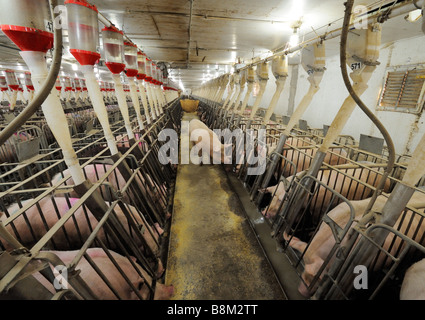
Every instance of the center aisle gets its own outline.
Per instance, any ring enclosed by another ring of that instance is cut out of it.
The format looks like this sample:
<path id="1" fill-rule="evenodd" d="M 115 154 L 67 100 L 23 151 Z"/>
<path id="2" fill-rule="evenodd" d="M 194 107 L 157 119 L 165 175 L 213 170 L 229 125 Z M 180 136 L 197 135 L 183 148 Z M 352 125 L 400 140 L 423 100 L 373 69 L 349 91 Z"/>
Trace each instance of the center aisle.
<path id="1" fill-rule="evenodd" d="M 179 166 L 174 201 L 174 210 L 172 220 L 166 278 L 166 285 L 172 284 L 175 288 L 174 300 L 281 300 L 286 298 L 251 228 L 237 196 L 231 188 L 226 174 L 221 165 L 209 165 L 199 166 L 191 164 Z M 190 114 L 183 120 L 190 120 Z M 182 139 L 188 138 L 182 132 Z"/>

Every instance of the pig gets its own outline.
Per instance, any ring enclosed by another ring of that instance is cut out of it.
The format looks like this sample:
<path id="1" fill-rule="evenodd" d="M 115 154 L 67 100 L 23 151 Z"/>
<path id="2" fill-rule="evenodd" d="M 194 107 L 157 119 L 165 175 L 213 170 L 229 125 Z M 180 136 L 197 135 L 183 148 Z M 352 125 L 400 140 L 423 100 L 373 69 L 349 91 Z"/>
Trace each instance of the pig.
<path id="1" fill-rule="evenodd" d="M 195 150 L 207 150 L 211 159 L 213 163 L 223 163 L 230 164 L 232 160 L 232 155 L 225 155 L 225 150 L 233 145 L 222 144 L 217 135 L 217 134 L 207 127 L 204 123 L 196 119 L 190 120 L 189 129 L 189 137 L 192 138 L 192 134 L 197 134 L 199 139 L 195 141 L 196 145 L 194 146 Z"/>
<path id="2" fill-rule="evenodd" d="M 320 170 L 318 174 L 318 180 L 338 192 L 349 200 L 360 200 L 369 197 L 372 190 L 368 191 L 366 187 L 358 182 L 350 179 L 349 177 L 353 177 L 363 182 L 375 187 L 380 183 L 381 176 L 375 172 L 359 168 L 357 169 L 342 169 L 348 176 L 343 175 L 334 170 Z M 329 205 L 333 194 L 321 185 L 318 192 L 316 192 L 311 202 L 310 208 L 313 220 L 313 223 L 317 223 Z M 279 183 L 278 185 L 266 188 L 259 191 L 270 193 L 274 196 L 269 206 L 261 212 L 267 219 L 273 219 L 276 215 L 279 209 L 280 203 L 284 200 L 285 194 L 285 187 L 284 183 Z M 301 179 L 305 172 L 301 172 L 286 179 L 289 184 L 296 178 Z M 390 181 L 387 179 L 384 190 L 384 192 L 388 192 L 390 187 Z"/>
<path id="3" fill-rule="evenodd" d="M 160 205 L 161 210 L 165 211 L 166 207 L 164 200 L 166 197 L 166 189 L 165 185 L 160 186 L 148 175 L 146 173 L 144 178 L 142 174 L 136 176 L 135 181 L 137 181 L 144 197 L 150 198 L 155 206 Z M 87 179 L 93 183 L 95 183 L 109 171 L 112 166 L 111 165 L 97 164 L 91 164 L 84 167 L 84 169 Z M 115 190 L 120 190 L 128 183 L 117 169 L 107 179 L 106 181 L 110 183 Z M 51 184 L 56 186 L 63 176 L 68 177 L 70 173 L 69 169 L 67 169 L 61 173 L 56 174 L 53 178 Z M 111 196 L 106 186 L 101 186 L 100 189 L 105 200 L 110 201 L 115 200 Z M 131 203 L 129 191 L 122 194 L 122 201 L 130 205 Z M 65 181 L 65 185 L 72 186 L 75 184 L 72 177 Z M 75 191 L 71 190 L 68 194 L 69 196 L 74 198 L 78 197 Z M 150 184 L 157 190 L 153 192 L 149 187 Z M 166 217 L 169 218 L 170 214 L 166 212 Z M 141 182 L 139 177 L 143 180 Z"/>
<path id="4" fill-rule="evenodd" d="M 45 227 L 39 211 L 36 205 L 31 206 L 26 212 L 26 218 L 22 214 L 13 221 L 14 229 L 10 223 L 5 228 L 13 235 L 19 234 L 18 240 L 26 247 L 30 247 L 36 244 L 59 220 L 58 214 L 62 217 L 80 200 L 76 198 L 70 198 L 68 204 L 66 198 L 60 197 L 52 198 L 46 197 L 37 202 L 46 221 L 48 231 Z M 52 238 L 55 248 L 51 242 L 47 243 L 47 248 L 59 250 L 68 250 L 79 249 L 87 239 L 97 224 L 97 220 L 87 208 L 87 218 L 84 209 L 81 205 L 73 215 L 78 226 L 78 231 L 74 221 L 71 217 L 61 229 L 56 232 Z M 144 222 L 134 207 L 128 205 L 127 207 L 134 218 L 136 226 L 141 230 L 144 239 L 156 257 L 159 255 L 159 238 L 163 231 L 157 223 L 152 227 Z M 117 205 L 114 210 L 119 220 L 125 229 L 129 232 L 128 220 L 125 215 L 120 206 Z M 117 249 L 116 244 L 112 241 L 108 241 L 102 227 L 98 234 L 98 238 L 112 249 Z M 158 277 L 162 276 L 164 269 L 161 260 L 157 258 L 158 268 Z M 19 210 L 19 206 L 15 204 L 8 208 L 8 212 L 12 217 L 15 212 Z M 135 243 L 141 248 L 142 252 L 146 251 L 138 236 L 134 236 Z M 2 222 L 7 218 L 4 214 L 0 216 L 0 222 Z M 26 220 L 32 226 L 32 233 L 27 225 Z M 23 206 L 28 202 L 34 200 L 28 200 L 23 202 Z M 54 203 L 59 210 L 55 210 Z"/>
<path id="5" fill-rule="evenodd" d="M 415 263 L 406 271 L 402 284 L 400 292 L 400 300 L 425 300 L 425 259 L 423 259 Z"/>
<path id="6" fill-rule="evenodd" d="M 126 300 L 138 300 L 139 298 L 133 290 L 130 285 L 102 248 L 89 248 L 86 252 L 101 271 L 110 282 L 112 286 L 117 292 L 121 299 Z M 133 257 L 134 267 L 128 258 L 112 251 L 108 251 L 125 274 L 134 287 L 138 290 L 143 300 L 148 300 L 150 297 L 150 288 L 153 284 L 153 280 L 140 265 L 139 266 Z M 83 256 L 74 269 L 80 271 L 79 275 L 82 279 L 90 288 L 99 300 L 116 300 L 118 298 Z M 169 286 L 156 282 L 154 289 L 154 300 L 169 300 L 174 293 L 174 286 Z M 78 251 L 46 251 L 49 253 L 55 254 L 65 265 L 69 265 L 78 253 Z M 54 294 L 55 292 L 53 287 L 41 274 L 37 273 L 33 276 Z"/>
<path id="7" fill-rule="evenodd" d="M 317 290 L 316 286 L 310 287 L 311 283 L 328 257 L 335 244 L 333 233 L 327 223 L 322 223 L 317 232 L 308 244 L 295 237 L 291 237 L 283 233 L 283 238 L 287 241 L 289 241 L 288 245 L 302 253 L 305 266 L 302 275 L 302 279 L 298 289 L 301 294 L 306 297 L 310 297 Z M 410 218 L 413 212 L 408 210 L 405 218 L 400 217 L 396 223 L 395 228 L 399 228 L 402 221 L 404 221 L 400 229 L 401 232 L 412 238 L 417 226 L 421 229 L 415 236 L 415 240 L 419 239 L 425 231 L 425 225 L 420 222 L 420 217 L 415 217 L 412 223 L 409 227 Z M 345 228 L 350 218 L 350 207 L 344 202 L 337 206 L 326 215 L 342 228 Z M 355 215 L 354 221 L 350 228 L 353 228 L 363 216 L 369 204 L 371 199 L 365 199 L 351 202 Z M 425 194 L 421 192 L 416 191 L 410 200 L 408 205 L 414 208 L 419 209 L 425 207 Z M 377 199 L 371 211 L 377 212 L 381 212 L 386 202 L 388 195 L 382 195 L 377 197 Z M 394 239 L 394 236 L 390 234 L 385 241 L 384 248 L 389 249 L 391 243 Z M 328 271 L 334 260 L 333 256 L 320 276 L 320 280 L 327 271 Z M 396 242 L 392 247 L 392 252 L 399 248 L 400 240 L 398 237 Z M 341 246 L 345 246 L 348 240 L 346 236 L 342 241 Z M 407 233 L 406 228 L 410 228 Z"/>

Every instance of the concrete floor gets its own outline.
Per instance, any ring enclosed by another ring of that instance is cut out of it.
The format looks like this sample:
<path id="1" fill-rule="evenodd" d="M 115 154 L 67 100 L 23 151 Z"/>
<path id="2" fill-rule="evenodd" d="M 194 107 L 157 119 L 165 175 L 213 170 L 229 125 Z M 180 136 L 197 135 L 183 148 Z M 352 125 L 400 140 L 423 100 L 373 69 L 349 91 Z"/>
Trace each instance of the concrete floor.
<path id="1" fill-rule="evenodd" d="M 226 173 L 221 165 L 208 165 L 200 166 L 189 164 L 179 166 L 174 199 L 174 208 L 171 227 L 167 269 L 165 283 L 175 285 L 175 294 L 173 299 L 178 300 L 285 300 L 286 296 L 279 284 L 274 273 L 259 244 L 236 194 L 230 186 Z M 182 139 L 187 139 L 182 132 Z"/>

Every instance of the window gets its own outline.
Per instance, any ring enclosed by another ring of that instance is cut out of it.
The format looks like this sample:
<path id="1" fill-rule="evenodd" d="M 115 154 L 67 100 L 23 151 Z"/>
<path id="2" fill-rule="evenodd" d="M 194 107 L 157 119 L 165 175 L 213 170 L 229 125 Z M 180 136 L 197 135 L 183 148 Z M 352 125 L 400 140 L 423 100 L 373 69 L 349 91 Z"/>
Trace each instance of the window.
<path id="1" fill-rule="evenodd" d="M 405 68 L 402 70 L 389 70 L 387 73 L 381 96 L 379 101 L 378 110 L 414 113 L 421 113 L 424 104 L 425 82 L 425 70 L 417 67 L 412 67 L 410 68 Z"/>

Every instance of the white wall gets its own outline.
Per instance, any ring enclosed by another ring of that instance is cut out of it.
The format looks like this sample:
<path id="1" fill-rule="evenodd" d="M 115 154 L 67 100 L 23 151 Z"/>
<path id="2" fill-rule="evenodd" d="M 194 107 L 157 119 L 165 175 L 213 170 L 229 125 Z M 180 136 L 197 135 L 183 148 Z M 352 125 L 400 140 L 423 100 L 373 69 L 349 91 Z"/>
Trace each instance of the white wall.
<path id="1" fill-rule="evenodd" d="M 387 67 L 425 63 L 425 36 L 402 40 L 382 47 L 379 60 L 381 63 L 377 68 L 369 83 L 369 88 L 361 97 L 363 101 L 379 118 L 389 132 L 393 140 L 398 154 L 412 153 L 425 131 L 425 115 L 419 116 L 402 113 L 376 111 Z M 340 68 L 339 55 L 334 55 L 327 58 L 326 71 L 321 84 L 321 88 L 314 98 L 310 106 L 303 117 L 308 123 L 311 128 L 323 128 L 323 124 L 330 125 L 342 104 L 349 94 L 343 82 Z M 378 130 L 359 108 L 356 108 L 344 129 L 342 134 L 352 135 L 358 141 L 361 134 L 382 137 Z M 308 89 L 309 85 L 306 72 L 300 66 L 295 104 L 296 108 Z M 290 72 L 283 92 L 275 111 L 279 115 L 287 115 L 290 90 Z M 269 70 L 269 79 L 265 94 L 260 105 L 261 108 L 267 108 L 275 92 L 275 78 Z M 248 103 L 250 105 L 254 104 L 255 98 L 251 97 Z"/>

